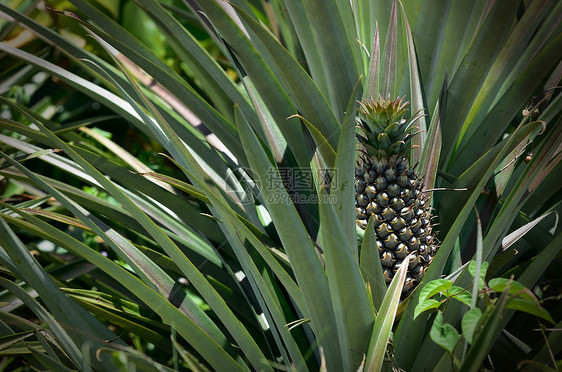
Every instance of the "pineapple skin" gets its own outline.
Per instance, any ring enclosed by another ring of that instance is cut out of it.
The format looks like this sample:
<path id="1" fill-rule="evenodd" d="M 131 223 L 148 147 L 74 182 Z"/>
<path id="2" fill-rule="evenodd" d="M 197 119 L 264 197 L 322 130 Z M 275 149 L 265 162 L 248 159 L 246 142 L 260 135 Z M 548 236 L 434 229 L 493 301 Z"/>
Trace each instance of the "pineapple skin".
<path id="1" fill-rule="evenodd" d="M 378 100 L 360 102 L 358 125 L 362 133 L 357 135 L 360 150 L 355 171 L 355 194 L 356 222 L 359 227 L 366 229 L 369 219 L 372 218 L 385 281 L 390 282 L 408 254 L 413 253 L 408 263 L 408 271 L 402 292 L 402 298 L 407 297 L 422 279 L 436 252 L 432 231 L 430 209 L 427 196 L 423 191 L 423 183 L 416 173 L 410 166 L 406 143 L 416 128 L 412 124 L 417 118 L 403 119 L 407 104 L 401 99 L 392 100 L 379 98 Z"/>

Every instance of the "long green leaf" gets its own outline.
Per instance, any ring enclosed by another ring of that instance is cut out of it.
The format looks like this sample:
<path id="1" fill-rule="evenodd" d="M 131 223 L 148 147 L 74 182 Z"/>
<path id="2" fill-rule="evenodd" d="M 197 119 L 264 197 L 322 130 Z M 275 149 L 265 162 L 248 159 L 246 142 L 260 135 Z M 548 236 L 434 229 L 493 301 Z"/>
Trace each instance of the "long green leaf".
<path id="1" fill-rule="evenodd" d="M 258 98 L 265 104 L 274 121 L 269 122 L 262 122 L 274 153 L 279 162 L 289 160 L 289 156 L 285 153 L 287 149 L 282 146 L 278 146 L 277 142 L 284 140 L 287 144 L 297 162 L 301 166 L 308 164 L 308 156 L 306 147 L 301 145 L 306 142 L 298 119 L 294 116 L 297 112 L 287 93 L 282 86 L 262 57 L 251 43 L 247 36 L 231 18 L 216 0 L 211 1 L 200 1 L 199 4 L 213 24 L 234 54 L 237 61 L 243 69 L 241 76 L 248 90 L 255 88 L 254 101 Z M 276 131 L 280 131 L 283 136 L 279 137 Z M 236 52 L 243 49 L 243 53 Z"/>
<path id="2" fill-rule="evenodd" d="M 34 348 L 28 345 L 28 349 L 32 352 L 31 353 L 47 370 L 65 372 L 71 372 L 71 369 L 70 369 L 51 357 L 44 354 L 40 352 Z"/>
<path id="3" fill-rule="evenodd" d="M 58 287 L 32 256 L 3 219 L 0 219 L 0 243 L 24 277 L 23 279 L 33 287 L 39 294 L 51 313 L 46 310 L 22 289 L 6 279 L 0 277 L 0 284 L 18 297 L 39 317 L 48 324 L 58 341 L 76 365 L 80 365 L 82 360 L 82 354 L 80 350 L 84 343 L 93 342 L 90 337 L 109 340 L 116 336 L 83 309 L 74 302 L 62 294 Z M 64 329 L 61 324 L 73 325 Z M 106 366 L 111 366 L 106 359 L 105 362 Z"/>
<path id="4" fill-rule="evenodd" d="M 376 238 L 377 239 L 374 227 L 374 219 L 369 219 L 362 242 L 360 258 L 360 266 L 364 281 L 369 287 L 371 292 L 371 296 L 375 310 L 379 312 L 382 302 L 387 291 L 386 284 L 383 273 L 379 250 L 377 244 Z"/>
<path id="5" fill-rule="evenodd" d="M 456 155 L 451 171 L 456 172 L 463 171 L 468 166 L 474 162 L 477 157 L 482 155 L 484 151 L 492 146 L 507 128 L 510 123 L 506 118 L 516 117 L 521 106 L 530 101 L 537 89 L 543 89 L 542 82 L 546 73 L 552 69 L 557 63 L 557 56 L 562 48 L 562 36 L 559 36 L 548 45 L 531 61 L 527 67 L 517 78 L 496 104 L 492 106 L 488 113 L 479 126 L 475 127 L 478 122 L 473 122 L 474 127 L 474 134 L 466 133 Z"/>
<path id="6" fill-rule="evenodd" d="M 72 3 L 94 21 L 100 29 L 82 21 L 82 24 L 119 51 L 145 71 L 172 93 L 176 97 L 210 128 L 237 158 L 243 159 L 244 155 L 240 151 L 240 145 L 237 139 L 236 128 L 199 96 L 192 87 L 191 87 L 141 43 L 126 31 L 85 0 L 73 0 Z"/>
<path id="7" fill-rule="evenodd" d="M 333 177 L 330 187 L 330 196 L 335 197 L 335 209 L 341 225 L 348 239 L 346 246 L 350 248 L 350 252 L 357 262 L 359 257 L 356 244 L 355 223 L 355 184 L 354 182 L 356 158 L 357 158 L 355 132 L 356 134 L 356 100 L 359 93 L 359 82 L 358 80 L 347 107 L 345 116 L 342 123 L 336 157 L 333 170 L 328 168 L 325 172 L 333 172 Z"/>
<path id="8" fill-rule="evenodd" d="M 342 361 L 345 369 L 357 369 L 362 359 L 362 353 L 367 347 L 370 330 L 374 321 L 374 314 L 359 267 L 357 255 L 354 249 L 356 244 L 350 246 L 348 235 L 343 229 L 344 224 L 340 223 L 333 203 L 328 201 L 319 204 L 320 212 L 321 231 L 319 239 L 326 262 L 326 272 L 335 313 L 340 344 Z M 329 196 L 326 192 L 321 190 L 320 196 Z"/>
<path id="9" fill-rule="evenodd" d="M 35 331 L 31 330 L 7 335 L 4 335 L 0 337 L 0 350 L 2 350 L 11 346 L 17 343 L 26 339 L 35 334 Z"/>
<path id="10" fill-rule="evenodd" d="M 276 68 L 281 75 L 280 80 L 290 96 L 300 114 L 318 130 L 331 146 L 335 148 L 337 144 L 337 133 L 339 133 L 339 125 L 337 120 L 329 106 L 316 85 L 303 68 L 285 48 L 261 25 L 246 13 L 239 9 L 239 14 L 242 18 L 260 39 L 266 49 L 265 53 L 269 54 L 272 61 L 276 64 Z"/>
<path id="11" fill-rule="evenodd" d="M 213 309 L 217 315 L 223 319 L 223 323 L 239 343 L 240 348 L 245 351 L 253 365 L 265 367 L 266 359 L 255 341 L 228 307 L 226 303 L 197 268 L 170 239 L 166 236 L 143 214 L 136 214 L 140 221 L 145 221 L 144 226 L 172 259 L 176 262 L 178 266 L 203 297 Z M 187 150 L 177 135 L 162 116 L 156 111 L 154 106 L 142 93 L 134 81 L 129 79 L 130 83 L 137 92 L 139 97 L 147 107 L 150 113 L 158 119 L 158 126 L 152 128 L 155 132 L 160 131 L 171 139 L 170 144 L 173 153 L 183 164 L 190 164 L 190 169 L 197 167 L 197 162 Z M 138 104 L 129 97 L 131 103 L 137 112 L 144 120 L 147 125 L 155 124 Z M 121 198 L 118 193 L 116 199 L 136 211 L 136 206 L 130 204 L 129 200 Z M 202 181 L 204 177 L 201 169 L 196 169 L 199 179 L 193 179 L 203 185 Z M 107 184 L 108 189 L 113 189 L 113 185 Z M 206 194 L 212 194 L 209 189 Z M 126 93 L 122 90 L 122 94 Z M 230 349 L 228 345 L 225 346 Z"/>
<path id="12" fill-rule="evenodd" d="M 327 279 L 310 238 L 307 233 L 294 206 L 288 202 L 290 200 L 279 175 L 260 145 L 256 136 L 248 125 L 241 121 L 241 138 L 248 155 L 252 169 L 256 172 L 262 185 L 270 185 L 274 187 L 263 187 L 261 191 L 284 248 L 288 256 L 298 284 L 301 290 L 306 308 L 301 310 L 312 322 L 312 327 L 316 335 L 319 345 L 323 347 L 330 364 L 340 369 L 342 363 L 334 313 Z"/>
<path id="13" fill-rule="evenodd" d="M 486 357 L 498 331 L 501 330 L 501 321 L 503 312 L 507 302 L 507 292 L 504 292 L 495 305 L 492 311 L 488 315 L 486 320 L 482 326 L 482 328 L 474 340 L 465 358 L 459 371 L 462 372 L 475 372 L 479 370 L 483 362 Z"/>
<path id="14" fill-rule="evenodd" d="M 250 116 L 253 111 L 250 104 L 226 73 L 196 39 L 193 35 L 186 30 L 169 12 L 165 11 L 161 4 L 153 0 L 136 0 L 147 13 L 151 15 L 152 19 L 167 36 L 167 40 L 182 59 L 194 72 L 202 82 L 200 85 L 212 97 L 217 106 L 221 107 L 223 114 L 230 113 L 232 116 L 234 104 L 238 105 L 245 115 Z"/>
<path id="15" fill-rule="evenodd" d="M 448 89 L 447 112 L 447 125 L 443 126 L 443 156 L 441 161 L 442 165 L 447 163 L 452 155 L 456 140 L 461 132 L 462 126 L 469 112 L 470 108 L 481 85 L 482 78 L 490 67 L 492 57 L 501 46 L 501 43 L 510 29 L 510 25 L 517 9 L 512 0 L 500 0 L 495 2 L 489 12 L 485 17 L 461 62 L 453 77 Z"/>
<path id="16" fill-rule="evenodd" d="M 119 252 L 121 257 L 132 267 L 136 269 L 137 274 L 149 285 L 157 288 L 172 301 L 179 301 L 178 305 L 185 313 L 190 315 L 204 329 L 219 340 L 224 339 L 222 333 L 200 308 L 187 297 L 182 295 L 174 289 L 176 285 L 170 277 L 129 242 L 102 222 L 93 216 L 86 210 L 68 199 L 50 186 L 46 184 L 38 177 L 32 174 L 26 169 L 3 154 L 1 155 L 47 190 L 78 217 L 99 236 L 103 238 L 112 248 Z M 106 190 L 110 189 L 117 190 L 122 196 L 116 196 L 122 201 L 126 199 L 130 206 L 132 202 L 128 199 L 111 183 L 100 174 L 96 177 L 96 172 L 91 165 L 83 160 L 66 145 L 58 139 L 60 147 L 65 148 L 67 153 L 73 153 L 75 159 L 99 181 L 105 186 Z M 136 212 L 131 213 L 138 216 L 140 211 L 135 205 Z M 47 128 L 41 128 L 49 133 Z M 56 141 L 55 137 L 51 137 Z"/>
<path id="17" fill-rule="evenodd" d="M 229 368 L 236 367 L 232 370 L 241 370 L 221 346 L 216 343 L 183 313 L 158 293 L 147 286 L 129 272 L 84 244 L 37 218 L 16 210 L 14 210 L 32 223 L 25 227 L 39 236 L 44 235 L 67 249 L 88 260 L 126 286 L 161 317 L 164 323 L 174 325 L 176 330 L 187 340 L 213 365 L 217 368 Z M 2 217 L 7 220 L 7 215 Z"/>
<path id="18" fill-rule="evenodd" d="M 403 286 L 406 276 L 408 265 L 402 264 L 392 280 L 377 315 L 372 332 L 368 350 L 366 357 L 365 366 L 364 370 L 371 372 L 377 372 L 381 370 L 385 358 L 387 345 L 389 340 L 399 304 Z M 404 263 L 409 262 L 410 255 L 403 260 Z"/>
<path id="19" fill-rule="evenodd" d="M 405 33 L 407 38 L 409 70 L 410 93 L 411 107 L 411 115 L 414 116 L 424 112 L 424 100 L 422 87 L 418 69 L 419 68 L 415 50 L 413 38 L 408 20 L 403 8 L 402 7 L 403 20 L 405 28 Z M 424 153 L 424 147 L 427 142 L 427 136 L 428 126 L 426 122 L 426 116 L 423 115 L 416 120 L 415 124 L 418 129 L 418 133 L 412 138 L 411 161 L 415 164 L 420 163 Z M 434 145 L 439 143 L 429 142 Z"/>
<path id="20" fill-rule="evenodd" d="M 316 42 L 318 53 L 322 62 L 325 78 L 328 84 L 328 90 L 327 94 L 334 113 L 338 119 L 343 118 L 349 100 L 360 74 L 363 70 L 359 47 L 355 39 L 355 33 L 351 8 L 349 3 L 330 0 L 304 0 L 304 7 Z"/>

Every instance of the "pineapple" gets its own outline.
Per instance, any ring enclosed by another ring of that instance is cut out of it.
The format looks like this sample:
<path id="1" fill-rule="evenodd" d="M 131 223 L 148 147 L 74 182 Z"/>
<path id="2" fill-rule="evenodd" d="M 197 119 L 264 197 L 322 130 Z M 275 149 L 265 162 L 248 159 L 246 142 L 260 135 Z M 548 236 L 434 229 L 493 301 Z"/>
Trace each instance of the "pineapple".
<path id="1" fill-rule="evenodd" d="M 403 118 L 409 104 L 402 99 L 391 100 L 380 96 L 378 100 L 360 102 L 358 124 L 362 134 L 357 135 L 360 148 L 355 173 L 355 186 L 356 224 L 364 230 L 367 226 L 369 218 L 373 218 L 373 222 L 385 280 L 388 285 L 408 254 L 413 253 L 408 264 L 408 272 L 402 293 L 403 299 L 410 293 L 421 279 L 435 254 L 436 247 L 433 243 L 432 227 L 430 221 L 430 208 L 427 197 L 422 192 L 422 183 L 414 168 L 410 168 L 407 143 L 416 127 L 411 124 L 418 118 L 414 116 L 407 120 Z"/>

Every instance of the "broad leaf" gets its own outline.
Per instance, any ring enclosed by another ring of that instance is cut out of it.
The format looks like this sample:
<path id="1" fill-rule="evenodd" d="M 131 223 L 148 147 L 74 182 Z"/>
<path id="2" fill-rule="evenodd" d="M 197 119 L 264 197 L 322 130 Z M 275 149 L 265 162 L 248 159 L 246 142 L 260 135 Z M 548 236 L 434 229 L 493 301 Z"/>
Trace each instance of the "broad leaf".
<path id="1" fill-rule="evenodd" d="M 421 291 L 419 297 L 419 302 L 422 302 L 438 293 L 442 292 L 450 288 L 453 284 L 450 280 L 444 279 L 436 279 L 426 284 Z"/>
<path id="2" fill-rule="evenodd" d="M 555 325 L 555 323 L 552 317 L 547 310 L 546 310 L 540 305 L 536 299 L 532 300 L 525 298 L 518 297 L 509 300 L 506 306 L 506 308 L 524 312 L 537 316 L 546 320 Z"/>
<path id="3" fill-rule="evenodd" d="M 442 304 L 442 302 L 429 298 L 431 299 L 427 299 L 422 302 L 418 303 L 414 311 L 414 320 L 420 314 L 425 311 L 432 309 L 437 308 Z"/>
<path id="4" fill-rule="evenodd" d="M 499 292 L 504 292 L 507 288 L 510 295 L 517 295 L 517 296 L 531 301 L 536 300 L 536 298 L 529 289 L 522 284 L 517 281 L 511 279 L 503 278 L 493 278 L 488 282 L 488 286 L 492 291 Z"/>
<path id="5" fill-rule="evenodd" d="M 472 299 L 473 297 L 469 290 L 461 287 L 455 286 L 450 287 L 447 292 L 449 296 L 467 305 L 468 306 L 472 306 Z"/>
<path id="6" fill-rule="evenodd" d="M 442 312 L 439 311 L 436 316 L 430 331 L 430 336 L 433 341 L 440 346 L 446 349 L 451 355 L 459 341 L 460 336 L 457 330 L 451 325 L 447 323 L 443 325 L 443 317 Z"/>
<path id="7" fill-rule="evenodd" d="M 486 273 L 487 272 L 488 262 L 482 262 L 482 264 L 480 268 L 478 284 L 478 290 L 482 290 L 484 286 Z M 468 268 L 471 275 L 474 278 L 476 271 L 476 261 L 472 260 L 469 264 Z"/>
<path id="8" fill-rule="evenodd" d="M 482 311 L 478 308 L 473 308 L 466 312 L 463 316 L 461 324 L 463 337 L 465 338 L 468 344 L 472 344 L 474 339 L 474 335 L 477 329 L 478 324 L 482 316 Z"/>

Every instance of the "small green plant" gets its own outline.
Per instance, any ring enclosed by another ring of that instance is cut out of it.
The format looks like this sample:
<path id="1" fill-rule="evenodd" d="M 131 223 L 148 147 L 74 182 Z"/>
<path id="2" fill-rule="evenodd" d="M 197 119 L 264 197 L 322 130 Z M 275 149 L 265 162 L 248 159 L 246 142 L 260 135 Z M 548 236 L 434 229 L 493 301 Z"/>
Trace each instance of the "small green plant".
<path id="1" fill-rule="evenodd" d="M 464 288 L 455 286 L 453 281 L 448 279 L 438 279 L 428 282 L 421 290 L 418 303 L 414 311 L 414 319 L 424 312 L 436 312 L 429 335 L 432 341 L 445 349 L 451 356 L 454 370 L 468 370 L 463 363 L 466 359 L 470 363 L 468 355 L 480 352 L 488 347 L 489 335 L 493 333 L 505 311 L 516 310 L 534 315 L 554 324 L 552 317 L 541 305 L 534 293 L 524 285 L 510 278 L 494 278 L 485 283 L 485 279 L 488 263 L 484 261 L 479 270 L 478 280 L 476 280 L 476 261 L 472 260 L 468 265 L 468 269 L 474 281 L 478 283 L 475 297 L 471 292 L 471 288 Z M 458 301 L 470 307 L 459 320 L 461 332 L 449 322 L 444 322 L 443 309 L 452 301 Z"/>

